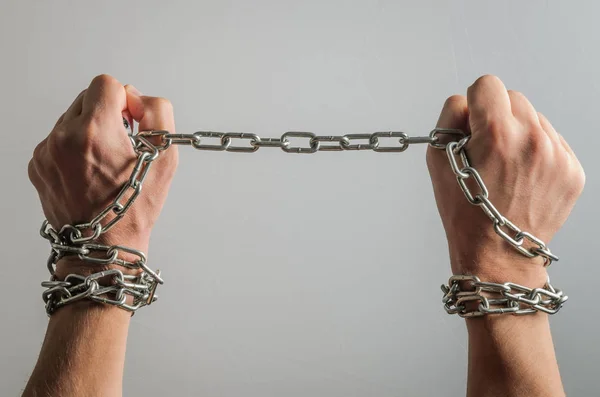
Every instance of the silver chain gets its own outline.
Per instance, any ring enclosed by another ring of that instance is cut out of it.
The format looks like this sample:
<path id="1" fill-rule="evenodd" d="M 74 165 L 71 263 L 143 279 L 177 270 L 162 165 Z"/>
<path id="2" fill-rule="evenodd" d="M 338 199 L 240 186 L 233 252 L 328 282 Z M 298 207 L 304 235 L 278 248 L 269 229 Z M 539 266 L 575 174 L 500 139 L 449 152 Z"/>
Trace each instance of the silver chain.
<path id="1" fill-rule="evenodd" d="M 470 165 L 465 149 L 465 147 L 471 136 L 465 136 L 459 141 L 453 141 L 448 143 L 445 147 L 446 153 L 452 170 L 456 177 L 460 187 L 464 193 L 468 201 L 473 205 L 480 206 L 483 211 L 492 221 L 495 232 L 519 252 L 525 256 L 532 258 L 540 256 L 544 261 L 544 266 L 548 266 L 554 261 L 558 261 L 558 257 L 551 252 L 543 241 L 529 232 L 523 231 L 508 219 L 502 215 L 492 203 L 489 198 L 489 192 L 478 171 Z M 476 193 L 472 193 L 466 182 L 468 179 L 472 179 L 480 190 Z M 534 247 L 528 248 L 523 246 L 527 239 Z M 458 165 L 457 157 L 461 160 L 462 166 Z M 513 236 L 509 235 L 512 231 Z M 506 228 L 508 232 L 503 229 Z"/>
<path id="2" fill-rule="evenodd" d="M 481 207 L 484 212 L 492 221 L 495 232 L 522 254 L 531 258 L 541 256 L 546 267 L 553 261 L 557 261 L 558 257 L 551 253 L 544 242 L 530 233 L 523 231 L 499 212 L 489 199 L 489 192 L 477 170 L 470 165 L 465 148 L 471 137 L 460 130 L 436 128 L 427 136 L 410 137 L 407 133 L 397 131 L 377 132 L 369 134 L 349 134 L 338 136 L 319 136 L 311 132 L 286 132 L 278 138 L 263 138 L 253 133 L 199 131 L 192 134 L 171 134 L 167 131 L 143 131 L 131 138 L 134 145 L 144 147 L 150 139 L 157 137 L 162 141 L 154 146 L 160 151 L 168 149 L 172 145 L 187 145 L 199 150 L 221 151 L 254 153 L 262 147 L 279 148 L 288 153 L 312 154 L 321 151 L 370 150 L 378 152 L 403 152 L 412 144 L 428 144 L 436 149 L 446 150 L 451 167 L 463 192 L 470 203 Z M 292 146 L 289 138 L 300 138 L 307 143 L 303 146 Z M 479 188 L 479 192 L 473 193 L 466 184 L 471 178 Z M 380 141 L 391 138 L 393 145 L 383 146 Z M 524 247 L 526 240 L 535 246 L 530 248 Z M 246 145 L 236 144 L 235 140 L 247 141 Z M 441 137 L 446 137 L 451 142 L 443 143 Z M 458 165 L 457 155 L 463 166 Z M 144 138 L 146 142 L 135 142 Z"/>
<path id="3" fill-rule="evenodd" d="M 482 281 L 476 276 L 456 275 L 449 278 L 448 285 L 440 286 L 445 296 L 441 299 L 448 314 L 457 314 L 462 317 L 476 317 L 491 314 L 513 314 L 517 315 L 530 314 L 539 311 L 550 314 L 556 314 L 568 298 L 562 291 L 554 288 L 548 280 L 544 288 L 531 288 L 508 282 L 502 284 Z M 474 308 L 469 306 L 470 301 L 477 304 Z"/>
<path id="4" fill-rule="evenodd" d="M 403 152 L 412 144 L 435 144 L 438 140 L 438 135 L 442 133 L 443 129 L 436 129 L 427 137 L 410 137 L 407 133 L 391 131 L 366 134 L 348 134 L 341 136 L 319 136 L 311 132 L 287 131 L 279 137 L 262 138 L 256 134 L 250 133 L 199 131 L 192 134 L 171 134 L 167 131 L 143 131 L 132 137 L 135 146 L 139 143 L 135 141 L 141 137 L 148 139 L 159 136 L 162 142 L 155 147 L 160 151 L 168 149 L 172 145 L 188 145 L 198 150 L 238 152 L 247 153 L 252 153 L 263 147 L 279 148 L 288 153 L 310 154 L 323 151 L 371 150 L 377 152 Z M 294 138 L 305 141 L 304 146 L 293 146 L 290 139 Z M 387 146 L 382 145 L 381 140 L 392 140 L 393 145 Z M 242 141 L 248 141 L 244 145 Z"/>
<path id="5" fill-rule="evenodd" d="M 46 289 L 42 295 L 46 305 L 46 310 L 49 315 L 62 306 L 85 298 L 98 302 L 114 305 L 134 313 L 139 308 L 153 303 L 157 298 L 155 292 L 157 285 L 164 283 L 159 270 L 155 272 L 147 266 L 146 256 L 142 251 L 132 248 L 119 245 L 110 246 L 97 243 L 99 237 L 114 226 L 125 214 L 139 195 L 152 163 L 159 155 L 159 150 L 142 136 L 136 138 L 135 148 L 137 159 L 130 177 L 112 202 L 108 206 L 89 222 L 75 225 L 65 225 L 58 231 L 45 219 L 40 230 L 40 235 L 51 243 L 51 252 L 47 261 L 47 267 L 51 275 L 50 280 L 42 283 Z M 130 269 L 138 269 L 139 273 L 135 276 L 123 274 L 120 270 L 112 269 L 92 274 L 86 277 L 74 274 L 68 275 L 64 281 L 55 279 L 56 263 L 66 255 L 77 255 L 82 261 L 103 266 L 116 265 Z M 136 260 L 126 260 L 118 256 L 122 252 L 134 256 Z M 127 300 L 128 295 L 132 297 L 133 304 Z M 101 223 L 112 216 L 104 225 Z M 101 286 L 102 280 L 108 285 Z"/>
<path id="6" fill-rule="evenodd" d="M 51 316 L 59 307 L 84 299 L 89 299 L 93 301 L 113 305 L 129 311 L 134 312 L 139 308 L 150 304 L 158 298 L 155 294 L 157 283 L 148 273 L 143 272 L 138 275 L 126 275 L 118 269 L 111 269 L 85 276 L 70 274 L 62 281 L 52 279 L 48 281 L 42 282 L 42 286 L 47 288 L 43 294 L 47 314 Z M 131 301 L 128 301 L 127 297 L 131 297 Z M 103 280 L 106 285 L 100 284 Z"/>
<path id="7" fill-rule="evenodd" d="M 67 303 L 86 298 L 111 304 L 133 311 L 156 300 L 154 292 L 156 285 L 164 283 L 159 272 L 155 272 L 147 266 L 144 252 L 123 246 L 108 246 L 95 243 L 97 239 L 116 224 L 122 218 L 138 196 L 153 161 L 172 145 L 187 145 L 199 150 L 252 153 L 263 147 L 281 149 L 287 153 L 312 154 L 321 151 L 371 150 L 377 152 L 404 152 L 411 144 L 427 144 L 437 149 L 445 150 L 451 166 L 460 187 L 471 204 L 479 206 L 492 221 L 495 232 L 519 252 L 528 257 L 542 257 L 546 267 L 558 259 L 541 240 L 530 233 L 523 231 L 501 214 L 489 200 L 489 192 L 477 170 L 470 165 L 465 148 L 470 137 L 460 130 L 436 128 L 427 136 L 412 137 L 403 132 L 395 131 L 378 132 L 367 134 L 349 134 L 337 136 L 320 136 L 310 132 L 289 131 L 278 137 L 261 137 L 253 133 L 199 131 L 192 134 L 172 134 L 167 131 L 142 131 L 135 135 L 130 134 L 130 139 L 138 157 L 131 175 L 113 202 L 89 222 L 73 225 L 65 225 L 58 232 L 47 221 L 43 223 L 40 234 L 51 243 L 51 252 L 47 264 L 52 279 L 42 285 L 49 289 L 44 292 L 48 313 Z M 55 280 L 56 262 L 66 255 L 76 255 L 82 260 L 96 264 L 109 265 L 114 264 L 127 268 L 141 269 L 140 278 L 134 280 L 122 274 L 111 273 L 113 279 L 110 286 L 100 287 L 98 280 L 109 276 L 104 272 L 93 274 L 82 281 L 80 276 L 70 275 L 63 281 Z M 119 258 L 120 251 L 138 256 L 136 261 L 129 261 Z M 470 177 L 480 189 L 474 194 L 466 184 Z M 128 294 L 138 298 L 133 305 L 126 304 L 123 299 Z M 294 146 L 290 139 L 304 140 L 305 145 Z M 523 247 L 526 240 L 535 246 L 530 248 Z M 123 286 L 124 280 L 129 280 L 133 286 Z M 107 294 L 115 295 L 113 299 L 106 298 Z M 158 139 L 161 143 L 150 143 Z M 143 294 L 150 290 L 152 295 Z M 457 156 L 462 165 L 458 165 Z M 70 280 L 80 281 L 74 284 Z"/>

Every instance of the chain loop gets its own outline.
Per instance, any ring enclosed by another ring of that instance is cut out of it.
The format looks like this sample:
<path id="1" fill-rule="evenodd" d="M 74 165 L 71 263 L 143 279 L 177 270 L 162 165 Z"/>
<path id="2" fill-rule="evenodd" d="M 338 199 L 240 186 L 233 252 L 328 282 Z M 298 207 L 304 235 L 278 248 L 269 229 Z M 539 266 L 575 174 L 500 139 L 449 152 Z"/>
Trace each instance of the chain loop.
<path id="1" fill-rule="evenodd" d="M 195 149 L 200 150 L 219 151 L 223 151 L 227 149 L 231 141 L 227 139 L 224 140 L 225 133 L 206 131 L 198 131 L 193 134 L 195 139 L 192 143 L 192 145 Z M 218 139 L 219 144 L 201 144 L 202 140 L 207 139 Z"/>
<path id="2" fill-rule="evenodd" d="M 320 146 L 320 142 L 315 139 L 316 135 L 310 132 L 304 132 L 291 131 L 284 133 L 281 137 L 282 146 L 281 147 L 285 152 L 289 153 L 310 154 L 314 153 L 318 151 Z M 297 147 L 291 146 L 288 138 L 308 138 L 309 147 Z"/>
<path id="3" fill-rule="evenodd" d="M 344 144 L 349 146 L 349 142 L 347 138 L 343 136 L 316 136 L 310 140 L 311 146 L 318 145 L 318 151 L 344 151 Z M 337 142 L 337 145 L 324 145 L 323 142 Z"/>
<path id="4" fill-rule="evenodd" d="M 480 205 L 481 203 L 480 197 L 488 198 L 489 193 L 480 175 L 477 170 L 471 167 L 465 167 L 459 171 L 467 175 L 467 177 L 456 177 L 459 185 L 468 201 L 472 204 L 476 205 Z M 473 177 L 473 179 L 479 188 L 481 192 L 474 195 L 470 190 L 465 181 L 471 177 Z"/>
<path id="5" fill-rule="evenodd" d="M 403 132 L 396 132 L 390 131 L 388 132 L 377 132 L 371 135 L 369 141 L 373 146 L 373 150 L 377 152 L 402 152 L 409 148 L 409 138 L 407 134 Z M 398 138 L 399 146 L 380 146 L 379 138 Z"/>
<path id="6" fill-rule="evenodd" d="M 374 150 L 379 145 L 378 138 L 373 135 L 375 134 L 348 134 L 344 135 L 345 140 L 339 142 L 344 150 Z M 368 143 L 351 144 L 351 142 L 357 140 L 367 140 Z"/>
<path id="7" fill-rule="evenodd" d="M 434 128 L 430 133 L 429 137 L 434 141 L 430 143 L 431 147 L 442 150 L 446 150 L 447 143 L 440 142 L 440 138 L 444 137 L 448 139 L 453 139 L 454 141 L 458 141 L 465 137 L 466 135 L 462 130 L 456 129 L 438 128 Z"/>
<path id="8" fill-rule="evenodd" d="M 261 140 L 256 134 L 248 133 L 225 133 L 221 139 L 222 145 L 224 145 L 226 151 L 234 152 L 238 152 L 245 153 L 254 152 L 260 148 L 255 144 Z M 250 146 L 231 146 L 231 142 L 235 139 L 246 140 L 250 140 Z"/>

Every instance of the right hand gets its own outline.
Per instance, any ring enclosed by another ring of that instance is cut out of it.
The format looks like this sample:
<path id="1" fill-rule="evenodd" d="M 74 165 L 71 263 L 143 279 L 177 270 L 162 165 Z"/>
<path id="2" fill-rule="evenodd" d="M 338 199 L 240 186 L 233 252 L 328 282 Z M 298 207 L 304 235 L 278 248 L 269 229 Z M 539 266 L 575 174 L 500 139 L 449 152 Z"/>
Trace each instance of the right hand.
<path id="1" fill-rule="evenodd" d="M 70 107 L 59 119 L 49 136 L 36 147 L 28 169 L 30 179 L 37 190 L 45 216 L 52 226 L 58 230 L 64 225 L 89 222 L 114 199 L 130 176 L 136 160 L 136 156 L 123 123 L 123 117 L 138 121 L 140 130 L 166 130 L 175 133 L 173 110 L 170 102 L 162 98 L 142 96 L 133 86 L 124 86 L 115 79 L 106 75 L 100 75 L 93 79 L 89 87 L 78 96 Z M 98 239 L 99 243 L 107 245 L 123 245 L 144 251 L 148 248 L 150 233 L 166 199 L 170 184 L 177 166 L 178 154 L 176 146 L 160 153 L 160 157 L 154 161 L 144 184 L 142 192 L 133 205 L 119 222 Z M 86 274 L 104 270 L 105 267 L 82 262 L 75 256 L 66 256 L 57 263 L 56 275 L 59 279 L 72 272 Z"/>
<path id="2" fill-rule="evenodd" d="M 467 97 L 456 95 L 446 101 L 438 122 L 438 127 L 460 129 L 472 135 L 466 149 L 472 166 L 478 170 L 489 191 L 489 199 L 501 213 L 524 231 L 528 231 L 548 244 L 567 218 L 583 189 L 585 181 L 584 171 L 572 150 L 544 116 L 536 111 L 529 101 L 520 93 L 508 90 L 496 76 L 482 76 L 468 90 Z M 472 274 L 480 276 L 486 281 L 523 283 L 531 287 L 544 285 L 546 274 L 541 257 L 529 258 L 522 255 L 495 233 L 491 221 L 480 208 L 469 203 L 460 189 L 452 172 L 445 152 L 429 147 L 427 154 L 427 161 L 433 184 L 436 201 L 448 239 L 453 274 Z"/>

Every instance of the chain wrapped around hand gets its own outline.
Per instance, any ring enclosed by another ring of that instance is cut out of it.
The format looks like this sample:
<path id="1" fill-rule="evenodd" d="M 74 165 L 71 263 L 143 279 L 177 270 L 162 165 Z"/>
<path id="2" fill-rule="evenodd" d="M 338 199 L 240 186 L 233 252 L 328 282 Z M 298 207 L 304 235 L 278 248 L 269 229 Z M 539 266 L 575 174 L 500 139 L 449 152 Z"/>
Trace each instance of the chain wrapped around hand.
<path id="1" fill-rule="evenodd" d="M 48 315 L 65 305 L 83 299 L 87 299 L 117 306 L 128 311 L 134 312 L 139 308 L 150 304 L 158 298 L 155 294 L 156 286 L 163 283 L 159 271 L 154 271 L 147 266 L 145 253 L 133 248 L 117 245 L 109 246 L 97 243 L 97 239 L 115 225 L 127 212 L 141 192 L 143 183 L 153 162 L 159 155 L 159 150 L 142 136 L 136 138 L 135 150 L 137 155 L 137 160 L 130 177 L 112 202 L 94 218 L 89 222 L 75 225 L 65 225 L 58 231 L 45 220 L 40 231 L 41 236 L 51 243 L 51 252 L 46 264 L 52 277 L 41 285 L 48 289 L 42 293 Z M 123 274 L 120 270 L 114 269 L 98 272 L 85 277 L 71 273 L 63 280 L 57 280 L 55 274 L 57 262 L 66 255 L 77 255 L 82 261 L 104 266 L 115 265 L 130 269 L 138 269 L 139 273 L 135 276 Z M 122 252 L 135 256 L 136 260 L 126 260 L 118 256 Z M 112 216 L 103 226 L 102 221 L 107 219 Z"/>

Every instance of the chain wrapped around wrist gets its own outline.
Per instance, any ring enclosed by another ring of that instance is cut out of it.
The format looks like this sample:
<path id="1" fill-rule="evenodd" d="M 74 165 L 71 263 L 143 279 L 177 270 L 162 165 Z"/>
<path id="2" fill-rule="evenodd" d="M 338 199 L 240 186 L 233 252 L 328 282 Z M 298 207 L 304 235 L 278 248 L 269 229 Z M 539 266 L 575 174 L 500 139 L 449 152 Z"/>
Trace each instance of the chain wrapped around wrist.
<path id="1" fill-rule="evenodd" d="M 449 278 L 448 285 L 440 286 L 444 294 L 442 301 L 447 314 L 457 314 L 462 317 L 466 318 L 482 316 L 488 314 L 513 314 L 517 315 L 530 314 L 540 311 L 549 314 L 556 314 L 568 298 L 562 291 L 554 288 L 548 279 L 543 288 L 530 288 L 509 282 L 501 284 L 481 281 L 478 276 L 456 275 Z M 469 302 L 479 302 L 474 309 L 469 308 Z"/>
<path id="2" fill-rule="evenodd" d="M 134 311 L 156 300 L 155 287 L 163 282 L 159 272 L 155 272 L 146 265 L 146 257 L 141 251 L 123 246 L 105 246 L 97 243 L 98 238 L 112 227 L 122 218 L 141 192 L 142 184 L 154 160 L 172 145 L 188 145 L 200 151 L 219 151 L 245 153 L 253 153 L 262 148 L 281 148 L 285 153 L 311 154 L 323 151 L 349 151 L 402 152 L 415 144 L 427 144 L 436 149 L 445 150 L 452 170 L 469 203 L 480 207 L 491 220 L 495 232 L 521 254 L 531 258 L 543 257 L 545 267 L 558 260 L 542 240 L 519 228 L 497 210 L 490 200 L 487 188 L 477 170 L 470 165 L 465 148 L 471 137 L 460 130 L 436 128 L 427 136 L 412 137 L 403 132 L 390 131 L 367 134 L 348 134 L 341 136 L 319 136 L 310 132 L 289 131 L 278 137 L 265 138 L 252 133 L 200 131 L 190 134 L 172 134 L 167 131 L 142 131 L 129 137 L 138 158 L 132 174 L 113 202 L 88 223 L 63 226 L 58 232 L 46 221 L 42 226 L 41 235 L 51 242 L 51 253 L 47 263 L 52 279 L 41 284 L 48 289 L 43 294 L 48 314 L 69 303 L 85 298 Z M 451 277 L 450 285 L 442 287 L 445 295 L 443 302 L 448 313 L 457 313 L 465 317 L 494 313 L 526 314 L 540 310 L 553 315 L 567 298 L 547 284 L 548 289 L 530 289 L 510 283 L 493 285 L 473 278 L 474 292 L 461 290 Z M 116 269 L 85 276 L 70 275 L 63 280 L 56 280 L 54 273 L 57 260 L 66 255 L 77 255 L 81 260 L 97 264 L 139 269 L 139 277 L 128 276 Z M 468 300 L 480 300 L 479 311 L 465 312 L 462 303 Z M 137 256 L 136 261 L 127 261 L 119 257 L 120 251 Z M 465 181 L 472 179 L 478 187 L 478 192 L 472 192 Z M 500 298 L 489 299 L 480 292 L 505 294 Z M 306 144 L 294 146 L 291 139 L 302 140 Z M 127 303 L 126 296 L 133 296 L 133 303 Z M 108 285 L 101 285 L 100 281 L 109 278 Z M 496 304 L 508 305 L 497 309 Z M 520 308 L 525 303 L 529 308 Z M 383 142 L 392 140 L 387 146 Z"/>

